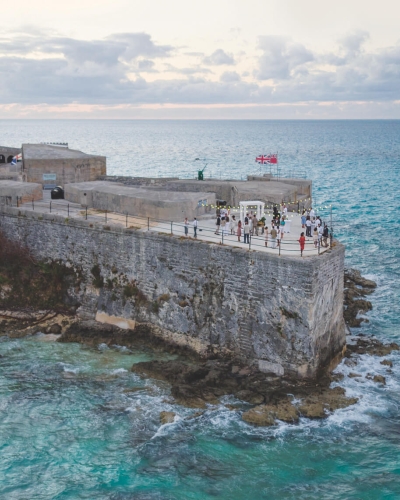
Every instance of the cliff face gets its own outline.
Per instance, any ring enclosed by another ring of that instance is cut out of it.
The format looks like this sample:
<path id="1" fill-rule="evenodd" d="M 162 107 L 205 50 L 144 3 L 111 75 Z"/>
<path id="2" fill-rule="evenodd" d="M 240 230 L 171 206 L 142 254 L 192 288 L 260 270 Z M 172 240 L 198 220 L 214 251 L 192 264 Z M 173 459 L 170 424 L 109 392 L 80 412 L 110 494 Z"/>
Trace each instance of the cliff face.
<path id="1" fill-rule="evenodd" d="M 80 275 L 79 282 L 69 289 L 71 300 L 80 305 L 78 313 L 81 318 L 113 323 L 123 328 L 134 329 L 138 323 L 152 325 L 154 334 L 170 342 L 190 348 L 205 357 L 216 355 L 239 358 L 267 373 L 300 377 L 315 377 L 321 367 L 326 366 L 340 353 L 345 345 L 345 328 L 343 318 L 343 279 L 344 247 L 338 244 L 330 251 L 319 256 L 304 259 L 282 257 L 158 234 L 107 226 L 94 226 L 80 222 L 79 226 L 61 217 L 49 214 L 34 218 L 30 212 L 24 213 L 8 207 L 0 220 L 0 228 L 11 240 L 22 242 L 37 259 L 57 261 Z"/>

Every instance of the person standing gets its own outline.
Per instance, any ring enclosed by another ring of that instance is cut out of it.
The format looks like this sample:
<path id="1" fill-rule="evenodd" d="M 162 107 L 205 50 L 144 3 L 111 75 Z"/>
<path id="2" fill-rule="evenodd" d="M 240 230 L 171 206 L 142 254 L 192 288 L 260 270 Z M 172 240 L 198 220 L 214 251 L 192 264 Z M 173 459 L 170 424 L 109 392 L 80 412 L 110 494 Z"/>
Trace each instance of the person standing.
<path id="1" fill-rule="evenodd" d="M 310 210 L 310 214 L 311 220 L 315 219 L 315 212 L 313 208 L 311 206 Z"/>
<path id="2" fill-rule="evenodd" d="M 240 242 L 241 235 L 242 231 L 242 223 L 239 219 L 237 230 L 238 243 L 239 242 Z"/>
<path id="3" fill-rule="evenodd" d="M 277 235 L 278 233 L 274 226 L 273 225 L 270 233 L 271 237 L 271 248 L 276 248 Z"/>
<path id="4" fill-rule="evenodd" d="M 194 232 L 194 237 L 197 238 L 197 234 L 198 224 L 197 218 L 194 218 L 193 224 Z"/>
<path id="5" fill-rule="evenodd" d="M 280 223 L 280 236 L 282 240 L 283 238 L 285 227 L 285 217 L 283 217 Z"/>
<path id="6" fill-rule="evenodd" d="M 253 219 L 253 223 L 252 227 L 253 231 L 252 234 L 258 236 L 258 220 L 256 214 L 254 214 Z"/>
<path id="7" fill-rule="evenodd" d="M 304 235 L 304 232 L 302 232 L 298 241 L 299 241 L 300 246 L 301 256 L 303 256 L 303 252 L 305 247 L 305 243 L 306 239 Z"/>
<path id="8" fill-rule="evenodd" d="M 222 216 L 221 219 L 221 229 L 223 236 L 225 233 L 226 221 L 226 217 L 224 216 Z"/>
<path id="9" fill-rule="evenodd" d="M 268 227 L 265 227 L 265 247 L 268 247 L 268 239 L 269 235 L 268 231 Z"/>
<path id="10" fill-rule="evenodd" d="M 307 216 L 306 221 L 306 235 L 307 237 L 311 237 L 311 223 L 310 216 Z"/>
<path id="11" fill-rule="evenodd" d="M 249 239 L 250 235 L 250 227 L 248 223 L 246 221 L 243 230 L 244 228 L 244 241 L 245 245 L 247 242 L 249 245 L 250 241 Z"/>
<path id="12" fill-rule="evenodd" d="M 228 235 L 230 231 L 230 226 L 231 222 L 230 220 L 230 216 L 227 214 L 225 218 L 226 222 L 225 229 L 225 234 Z"/>
<path id="13" fill-rule="evenodd" d="M 238 226 L 238 224 L 235 215 L 232 215 L 231 220 L 232 218 L 230 228 L 231 234 L 236 234 Z"/>
<path id="14" fill-rule="evenodd" d="M 303 211 L 303 214 L 301 216 L 301 220 L 302 228 L 304 229 L 306 224 L 306 220 L 307 218 L 305 214 L 305 211 Z"/>
<path id="15" fill-rule="evenodd" d="M 216 222 L 216 229 L 215 234 L 218 235 L 219 233 L 221 221 L 221 218 L 218 214 Z"/>
<path id="16" fill-rule="evenodd" d="M 313 233 L 313 237 L 314 247 L 317 248 L 318 244 L 318 231 L 317 227 L 315 227 Z"/>
<path id="17" fill-rule="evenodd" d="M 328 247 L 328 243 L 329 231 L 327 224 L 325 222 L 322 235 L 322 244 L 324 247 Z"/>
<path id="18" fill-rule="evenodd" d="M 189 227 L 189 222 L 187 216 L 184 221 L 184 228 L 185 236 L 188 237 Z"/>

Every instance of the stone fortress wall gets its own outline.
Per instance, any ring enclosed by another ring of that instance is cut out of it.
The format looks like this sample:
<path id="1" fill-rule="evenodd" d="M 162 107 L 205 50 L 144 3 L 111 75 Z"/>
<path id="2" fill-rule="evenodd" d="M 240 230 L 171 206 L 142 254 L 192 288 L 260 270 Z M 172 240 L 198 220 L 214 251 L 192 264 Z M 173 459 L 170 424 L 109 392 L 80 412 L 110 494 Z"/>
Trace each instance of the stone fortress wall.
<path id="1" fill-rule="evenodd" d="M 344 247 L 336 241 L 332 249 L 319 256 L 306 258 L 277 256 L 265 253 L 217 245 L 185 238 L 144 231 L 71 220 L 53 214 L 35 213 L 5 206 L 0 215 L 0 229 L 10 238 L 26 244 L 37 258 L 59 260 L 81 272 L 80 287 L 73 292 L 80 303 L 78 314 L 85 319 L 95 319 L 132 329 L 139 323 L 150 324 L 154 335 L 190 348 L 205 356 L 215 353 L 226 356 L 238 356 L 268 373 L 301 377 L 315 377 L 322 366 L 327 366 L 345 347 L 345 327 L 343 317 L 343 289 Z"/>

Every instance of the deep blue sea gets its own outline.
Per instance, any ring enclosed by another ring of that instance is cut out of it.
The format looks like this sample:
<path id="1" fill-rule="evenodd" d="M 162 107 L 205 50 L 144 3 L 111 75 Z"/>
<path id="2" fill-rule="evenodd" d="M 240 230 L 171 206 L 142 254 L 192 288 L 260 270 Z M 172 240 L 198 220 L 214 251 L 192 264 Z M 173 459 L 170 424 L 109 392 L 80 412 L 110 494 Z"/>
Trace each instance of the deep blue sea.
<path id="1" fill-rule="evenodd" d="M 169 385 L 149 379 L 145 381 L 129 371 L 133 363 L 152 358 L 153 354 L 103 346 L 96 348 L 43 341 L 43 335 L 17 340 L 0 338 L 0 498 L 5 500 L 62 499 L 158 500 L 189 499 L 362 499 L 400 499 L 400 353 L 386 357 L 395 363 L 391 371 L 380 364 L 382 358 L 363 356 L 354 369 L 342 364 L 336 370 L 345 374 L 343 384 L 348 395 L 359 397 L 359 404 L 334 413 L 324 421 L 303 420 L 297 425 L 282 424 L 272 428 L 254 428 L 241 421 L 240 415 L 223 406 L 209 408 L 200 418 L 184 419 L 196 411 L 178 406 L 169 399 Z M 371 298 L 373 309 L 368 315 L 369 322 L 352 333 L 374 334 L 383 341 L 400 341 L 399 189 L 400 159 L 400 121 L 56 121 L 0 121 L 0 145 L 17 146 L 26 142 L 68 142 L 70 147 L 107 156 L 109 174 L 195 177 L 198 168 L 207 164 L 205 174 L 223 178 L 240 178 L 260 170 L 254 160 L 256 155 L 278 152 L 281 172 L 305 172 L 314 182 L 314 205 L 325 207 L 332 204 L 335 235 L 346 245 L 346 264 L 378 282 L 378 288 Z M 366 379 L 347 378 L 349 372 L 383 374 L 387 381 L 385 388 Z M 159 413 L 164 410 L 177 412 L 175 423 L 160 426 Z M 321 209 L 323 216 L 328 216 L 328 209 Z"/>

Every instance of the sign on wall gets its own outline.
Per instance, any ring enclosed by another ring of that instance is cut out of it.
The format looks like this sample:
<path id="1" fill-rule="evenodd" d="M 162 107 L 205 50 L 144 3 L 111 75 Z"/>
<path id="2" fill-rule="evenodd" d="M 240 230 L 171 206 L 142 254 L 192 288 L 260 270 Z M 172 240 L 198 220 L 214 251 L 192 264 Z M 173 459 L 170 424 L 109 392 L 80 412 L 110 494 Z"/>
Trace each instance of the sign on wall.
<path id="1" fill-rule="evenodd" d="M 55 181 L 56 179 L 56 174 L 50 173 L 46 174 L 43 174 L 43 181 Z"/>

